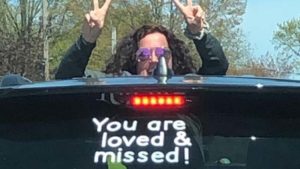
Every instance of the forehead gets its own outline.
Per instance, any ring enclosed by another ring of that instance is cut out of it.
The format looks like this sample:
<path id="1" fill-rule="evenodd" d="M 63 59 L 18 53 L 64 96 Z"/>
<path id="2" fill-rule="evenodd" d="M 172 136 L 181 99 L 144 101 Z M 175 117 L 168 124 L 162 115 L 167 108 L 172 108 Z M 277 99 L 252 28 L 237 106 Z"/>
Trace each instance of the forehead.
<path id="1" fill-rule="evenodd" d="M 139 47 L 149 48 L 160 47 L 169 47 L 167 39 L 165 35 L 161 33 L 157 32 L 149 34 L 142 38 L 139 42 Z"/>

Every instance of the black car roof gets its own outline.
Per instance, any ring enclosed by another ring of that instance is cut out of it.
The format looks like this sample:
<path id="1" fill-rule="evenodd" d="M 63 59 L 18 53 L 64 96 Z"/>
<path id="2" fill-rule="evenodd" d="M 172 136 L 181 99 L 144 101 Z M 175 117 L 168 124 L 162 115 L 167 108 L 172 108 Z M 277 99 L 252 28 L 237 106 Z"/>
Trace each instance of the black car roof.
<path id="1" fill-rule="evenodd" d="M 300 82 L 295 80 L 278 79 L 262 78 L 252 77 L 230 76 L 206 76 L 190 75 L 185 76 L 174 76 L 168 80 L 166 86 L 170 85 L 205 86 L 216 86 L 223 87 L 221 86 L 244 87 L 256 87 L 260 88 L 265 87 L 300 87 Z M 65 87 L 88 86 L 125 86 L 154 85 L 158 85 L 156 78 L 151 77 L 131 76 L 126 77 L 118 77 L 94 78 L 77 78 L 66 80 L 58 80 L 42 82 L 38 82 L 24 85 L 9 87 L 16 89 L 41 88 Z"/>

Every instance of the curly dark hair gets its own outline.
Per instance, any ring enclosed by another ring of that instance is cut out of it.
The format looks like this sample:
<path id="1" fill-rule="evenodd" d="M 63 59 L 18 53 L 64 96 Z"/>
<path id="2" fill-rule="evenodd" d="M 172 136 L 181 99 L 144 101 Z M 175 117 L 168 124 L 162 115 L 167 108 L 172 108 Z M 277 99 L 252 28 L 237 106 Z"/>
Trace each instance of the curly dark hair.
<path id="1" fill-rule="evenodd" d="M 195 66 L 193 65 L 191 56 L 189 54 L 189 50 L 186 46 L 184 42 L 176 37 L 173 33 L 166 28 L 160 25 L 144 25 L 142 26 L 123 38 L 116 46 L 116 53 L 112 57 L 109 63 L 106 68 L 105 73 L 119 74 L 123 71 L 127 71 L 133 74 L 137 74 L 137 68 L 136 51 L 139 49 L 138 44 L 141 39 L 147 35 L 153 33 L 158 32 L 163 34 L 166 36 L 172 55 L 172 60 L 173 70 L 176 75 L 181 75 L 189 73 L 195 73 Z"/>

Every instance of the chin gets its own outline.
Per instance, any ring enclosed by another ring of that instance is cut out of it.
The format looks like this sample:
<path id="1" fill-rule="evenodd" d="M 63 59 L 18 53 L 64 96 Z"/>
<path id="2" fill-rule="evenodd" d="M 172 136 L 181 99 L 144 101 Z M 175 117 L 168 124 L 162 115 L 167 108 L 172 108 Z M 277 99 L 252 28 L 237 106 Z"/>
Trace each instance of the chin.
<path id="1" fill-rule="evenodd" d="M 140 72 L 136 75 L 144 76 L 148 76 L 150 74 L 145 70 Z"/>

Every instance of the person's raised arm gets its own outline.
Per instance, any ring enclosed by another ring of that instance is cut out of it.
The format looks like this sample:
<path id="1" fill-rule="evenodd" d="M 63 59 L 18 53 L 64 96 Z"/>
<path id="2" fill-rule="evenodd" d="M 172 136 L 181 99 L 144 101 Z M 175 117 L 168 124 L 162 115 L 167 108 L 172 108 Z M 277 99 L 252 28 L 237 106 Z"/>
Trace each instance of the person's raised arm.
<path id="1" fill-rule="evenodd" d="M 99 37 L 104 26 L 106 16 L 112 0 L 105 0 L 105 1 L 102 7 L 99 7 L 99 3 L 98 0 L 92 0 L 92 9 L 89 13 L 85 14 L 85 18 L 83 24 L 80 38 L 71 46 L 63 58 L 61 62 L 55 75 L 55 79 L 66 79 L 76 77 L 80 77 L 84 76 L 84 72 L 88 63 L 91 54 L 96 44 L 97 38 Z"/>
<path id="2" fill-rule="evenodd" d="M 106 0 L 101 8 L 99 7 L 98 0 L 93 0 L 93 10 L 92 10 L 88 13 L 85 16 L 85 21 L 82 28 L 82 35 L 84 39 L 85 40 L 90 43 L 95 43 L 97 39 L 101 33 L 101 31 L 104 26 L 104 24 L 107 13 L 108 10 L 112 0 Z"/>
<path id="3" fill-rule="evenodd" d="M 206 15 L 203 9 L 198 5 L 193 5 L 191 0 L 187 0 L 186 5 L 182 4 L 179 0 L 172 0 L 183 15 L 185 19 L 187 26 L 185 33 L 187 37 L 193 40 L 197 50 L 202 60 L 202 66 L 197 73 L 204 75 L 225 75 L 228 68 L 228 61 L 218 40 L 214 37 L 207 31 L 208 27 L 208 23 L 206 21 Z"/>

